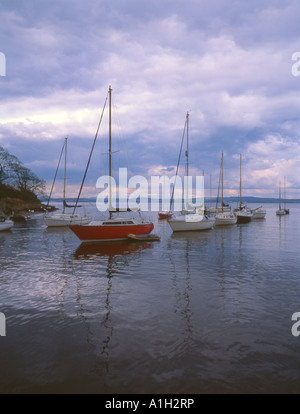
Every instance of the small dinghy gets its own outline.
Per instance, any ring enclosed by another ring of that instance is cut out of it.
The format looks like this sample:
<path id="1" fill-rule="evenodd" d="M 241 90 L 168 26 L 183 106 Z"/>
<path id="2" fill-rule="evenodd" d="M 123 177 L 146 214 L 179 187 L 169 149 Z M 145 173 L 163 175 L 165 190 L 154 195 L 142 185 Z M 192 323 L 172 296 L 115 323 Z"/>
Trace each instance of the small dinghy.
<path id="1" fill-rule="evenodd" d="M 158 215 L 158 216 L 160 220 L 167 219 L 171 218 L 173 214 L 171 211 L 161 211 L 163 212 L 159 212 Z"/>
<path id="2" fill-rule="evenodd" d="M 140 235 L 129 234 L 128 237 L 130 239 L 138 241 L 160 241 L 160 236 L 152 234 Z"/>

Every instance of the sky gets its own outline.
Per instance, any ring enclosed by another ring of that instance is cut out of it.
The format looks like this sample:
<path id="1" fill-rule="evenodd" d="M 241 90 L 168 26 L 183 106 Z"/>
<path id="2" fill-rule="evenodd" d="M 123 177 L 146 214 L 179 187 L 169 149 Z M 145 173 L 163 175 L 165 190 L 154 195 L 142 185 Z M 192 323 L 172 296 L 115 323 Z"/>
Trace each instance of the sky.
<path id="1" fill-rule="evenodd" d="M 16 156 L 51 187 L 64 139 L 68 136 L 68 196 L 77 197 L 109 86 L 112 87 L 113 157 L 114 175 L 121 168 L 128 168 L 128 176 L 141 175 L 149 179 L 153 175 L 175 175 L 186 114 L 190 114 L 189 137 L 190 174 L 205 176 L 206 195 L 215 194 L 218 186 L 221 156 L 224 152 L 224 192 L 226 196 L 237 196 L 239 189 L 239 161 L 242 153 L 242 178 L 244 195 L 263 197 L 278 197 L 278 185 L 286 178 L 286 194 L 288 198 L 300 198 L 300 80 L 295 53 L 300 51 L 300 2 L 292 0 L 148 0 L 0 0 L 0 52 L 5 58 L 5 76 L 0 76 L 0 145 Z M 83 191 L 84 196 L 98 195 L 96 186 L 97 178 L 108 173 L 108 146 L 106 113 L 100 130 Z M 61 195 L 61 175 L 53 195 Z"/>

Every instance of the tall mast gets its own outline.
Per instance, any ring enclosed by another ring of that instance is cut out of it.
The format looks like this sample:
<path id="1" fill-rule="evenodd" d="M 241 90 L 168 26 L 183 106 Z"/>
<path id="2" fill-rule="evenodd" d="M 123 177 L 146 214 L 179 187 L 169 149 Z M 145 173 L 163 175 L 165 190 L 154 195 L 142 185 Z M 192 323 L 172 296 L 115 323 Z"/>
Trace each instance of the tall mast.
<path id="1" fill-rule="evenodd" d="M 222 209 L 222 213 L 223 211 L 223 151 L 222 153 L 222 157 L 221 166 L 222 182 L 222 205 L 221 203 Z"/>
<path id="2" fill-rule="evenodd" d="M 63 197 L 63 214 L 65 211 L 65 205 L 66 189 L 66 172 L 67 156 L 67 136 L 65 139 L 65 157 L 64 174 L 64 180 Z"/>
<path id="3" fill-rule="evenodd" d="M 281 182 L 280 180 L 279 187 L 279 210 L 281 210 Z"/>
<path id="4" fill-rule="evenodd" d="M 112 218 L 111 203 L 111 198 L 112 194 L 111 187 L 111 176 L 112 172 L 111 157 L 112 153 L 111 142 L 111 94 L 112 90 L 110 85 L 109 88 L 109 217 Z"/>
<path id="5" fill-rule="evenodd" d="M 187 142 L 186 159 L 187 159 L 186 164 L 186 173 L 188 177 L 189 174 L 189 156 L 188 152 L 189 146 L 189 115 L 188 111 L 186 116 L 187 128 Z"/>
<path id="6" fill-rule="evenodd" d="M 185 206 L 187 210 L 188 208 L 188 188 L 189 164 L 189 114 L 187 111 L 186 120 L 186 124 L 187 138 L 186 157 L 186 175 L 187 179 L 186 186 L 186 191 Z"/>
<path id="7" fill-rule="evenodd" d="M 240 210 L 242 206 L 242 171 L 241 167 L 242 163 L 242 156 L 240 153 Z"/>
<path id="8" fill-rule="evenodd" d="M 209 204 L 211 207 L 212 203 L 212 176 L 210 173 L 210 204 Z"/>
<path id="9" fill-rule="evenodd" d="M 218 212 L 219 195 L 220 189 L 221 178 L 222 172 L 222 156 L 221 158 L 221 162 L 219 175 L 218 188 L 216 202 L 216 212 Z"/>
<path id="10" fill-rule="evenodd" d="M 286 178 L 284 175 L 284 209 L 286 209 Z"/>

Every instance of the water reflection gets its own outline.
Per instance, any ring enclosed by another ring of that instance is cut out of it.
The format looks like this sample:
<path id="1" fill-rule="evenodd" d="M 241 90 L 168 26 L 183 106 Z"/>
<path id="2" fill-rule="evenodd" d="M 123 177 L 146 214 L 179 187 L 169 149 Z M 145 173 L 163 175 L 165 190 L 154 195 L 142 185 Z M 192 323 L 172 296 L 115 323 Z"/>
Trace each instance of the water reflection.
<path id="1" fill-rule="evenodd" d="M 134 253 L 141 252 L 142 250 L 149 249 L 153 248 L 153 244 L 149 242 L 115 241 L 99 243 L 83 243 L 78 247 L 74 253 L 74 258 L 79 259 L 87 259 L 92 258 L 96 256 L 105 256 L 112 257 L 116 255 L 128 255 Z"/>
<path id="2" fill-rule="evenodd" d="M 12 240 L 13 236 L 13 232 L 12 231 L 9 231 L 5 232 L 0 232 L 0 249 L 4 248 L 6 244 L 7 244 Z"/>
<path id="3" fill-rule="evenodd" d="M 217 272 L 219 276 L 219 283 L 221 288 L 221 292 L 225 292 L 226 281 L 225 274 L 226 270 L 226 266 L 225 262 L 226 258 L 226 252 L 225 252 L 227 240 L 228 240 L 228 229 L 230 232 L 231 228 L 228 228 L 220 227 L 218 228 L 217 229 L 216 236 L 215 240 L 216 250 L 218 253 L 216 256 Z"/>
<path id="4" fill-rule="evenodd" d="M 169 269 L 172 276 L 172 286 L 174 293 L 175 300 L 174 303 L 174 314 L 182 315 L 184 326 L 184 331 L 182 335 L 182 345 L 190 345 L 193 341 L 193 326 L 192 319 L 193 313 L 191 309 L 191 298 L 192 288 L 191 283 L 192 281 L 190 259 L 190 255 L 194 253 L 192 247 L 196 241 L 199 241 L 199 237 L 204 239 L 206 239 L 202 232 L 179 232 L 177 233 L 172 233 L 167 243 L 168 257 L 170 265 Z M 174 245 L 174 241 L 180 241 L 181 247 L 179 253 L 177 243 Z M 178 262 L 178 253 L 180 254 L 180 262 Z M 182 260 L 184 257 L 184 263 Z"/>
<path id="5" fill-rule="evenodd" d="M 173 239 L 178 239 L 178 240 L 182 239 L 189 240 L 195 240 L 208 239 L 213 232 L 214 230 L 209 229 L 211 230 L 195 231 L 187 231 L 173 232 L 170 237 Z"/>
<path id="6" fill-rule="evenodd" d="M 183 316 L 186 323 L 185 336 L 184 334 L 185 340 L 191 340 L 192 336 L 192 328 L 191 317 L 192 319 L 191 303 L 190 294 L 192 290 L 191 283 L 191 269 L 189 257 L 190 243 L 191 245 L 192 241 L 188 239 L 186 239 L 185 249 L 185 253 L 184 255 L 186 267 L 185 283 L 185 287 L 183 291 L 184 305 L 182 311 Z"/>
<path id="7" fill-rule="evenodd" d="M 73 257 L 77 263 L 90 264 L 90 268 L 94 273 L 98 268 L 97 278 L 99 281 L 96 286 L 93 281 L 94 289 L 100 288 L 96 297 L 97 309 L 94 316 L 94 322 L 86 318 L 85 322 L 88 326 L 87 328 L 88 336 L 87 341 L 93 345 L 94 352 L 96 359 L 93 370 L 103 382 L 101 389 L 106 394 L 109 390 L 110 360 L 110 349 L 115 327 L 115 315 L 118 310 L 118 304 L 114 302 L 112 294 L 114 282 L 114 277 L 128 274 L 127 269 L 133 260 L 138 257 L 144 250 L 153 248 L 153 243 L 149 242 L 126 241 L 115 241 L 100 243 L 83 243 L 73 252 Z M 78 299 L 81 303 L 81 313 L 87 314 L 88 303 L 85 308 L 84 300 L 80 300 L 80 296 L 78 293 Z M 104 283 L 103 276 L 106 280 L 106 284 Z M 96 323 L 96 328 L 91 327 Z"/>
<path id="8" fill-rule="evenodd" d="M 45 235 L 49 234 L 60 234 L 62 235 L 66 233 L 67 232 L 71 232 L 71 230 L 67 227 L 47 227 L 44 229 L 44 233 Z"/>
<path id="9" fill-rule="evenodd" d="M 108 258 L 106 273 L 107 277 L 107 284 L 105 304 L 105 311 L 106 311 L 104 319 L 101 324 L 106 332 L 106 338 L 104 338 L 101 351 L 100 353 L 104 360 L 104 392 L 107 392 L 108 388 L 107 379 L 109 372 L 109 346 L 112 336 L 113 336 L 114 326 L 112 321 L 111 314 L 113 307 L 111 303 L 111 298 L 110 298 L 112 287 L 112 281 L 114 273 L 114 268 L 113 257 L 110 255 Z"/>
<path id="10" fill-rule="evenodd" d="M 69 229 L 45 229 L 41 217 L 28 224 L 17 224 L 11 233 L 0 234 L 1 290 L 1 311 L 7 315 L 8 336 L 1 342 L 2 368 L 3 373 L 0 383 L 1 390 L 41 391 L 110 393 L 125 392 L 235 392 L 299 390 L 299 363 L 297 357 L 297 339 L 290 334 L 290 315 L 299 309 L 299 258 L 300 222 L 295 213 L 289 217 L 276 217 L 273 206 L 265 221 L 225 228 L 216 228 L 212 231 L 172 234 L 166 222 L 159 224 L 160 243 L 130 241 L 79 245 L 79 241 Z"/>
<path id="11" fill-rule="evenodd" d="M 282 243 L 286 241 L 286 237 L 287 221 L 289 217 L 285 215 L 283 216 L 278 216 L 279 224 L 278 223 L 279 229 L 278 233 L 279 235 L 279 244 L 281 248 L 283 245 Z"/>

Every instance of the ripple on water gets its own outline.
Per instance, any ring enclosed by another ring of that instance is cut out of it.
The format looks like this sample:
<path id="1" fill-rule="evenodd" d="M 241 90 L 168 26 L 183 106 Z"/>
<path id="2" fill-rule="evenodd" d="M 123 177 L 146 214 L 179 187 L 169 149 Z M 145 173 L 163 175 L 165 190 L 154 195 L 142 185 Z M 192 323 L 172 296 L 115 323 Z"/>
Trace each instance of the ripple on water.
<path id="1" fill-rule="evenodd" d="M 167 223 L 155 222 L 156 230 L 161 236 L 160 243 L 115 243 L 107 245 L 83 246 L 69 229 L 46 231 L 41 216 L 24 225 L 16 226 L 10 234 L 0 235 L 1 286 L 1 311 L 7 316 L 7 337 L 0 343 L 3 361 L 0 385 L 2 390 L 75 391 L 80 383 L 85 391 L 126 393 L 143 392 L 149 393 L 188 392 L 296 392 L 300 390 L 298 339 L 291 336 L 291 315 L 300 309 L 299 291 L 300 287 L 299 271 L 300 261 L 298 253 L 300 220 L 295 213 L 279 221 L 275 214 L 276 206 L 268 205 L 267 219 L 263 222 L 187 234 L 172 234 Z"/>

